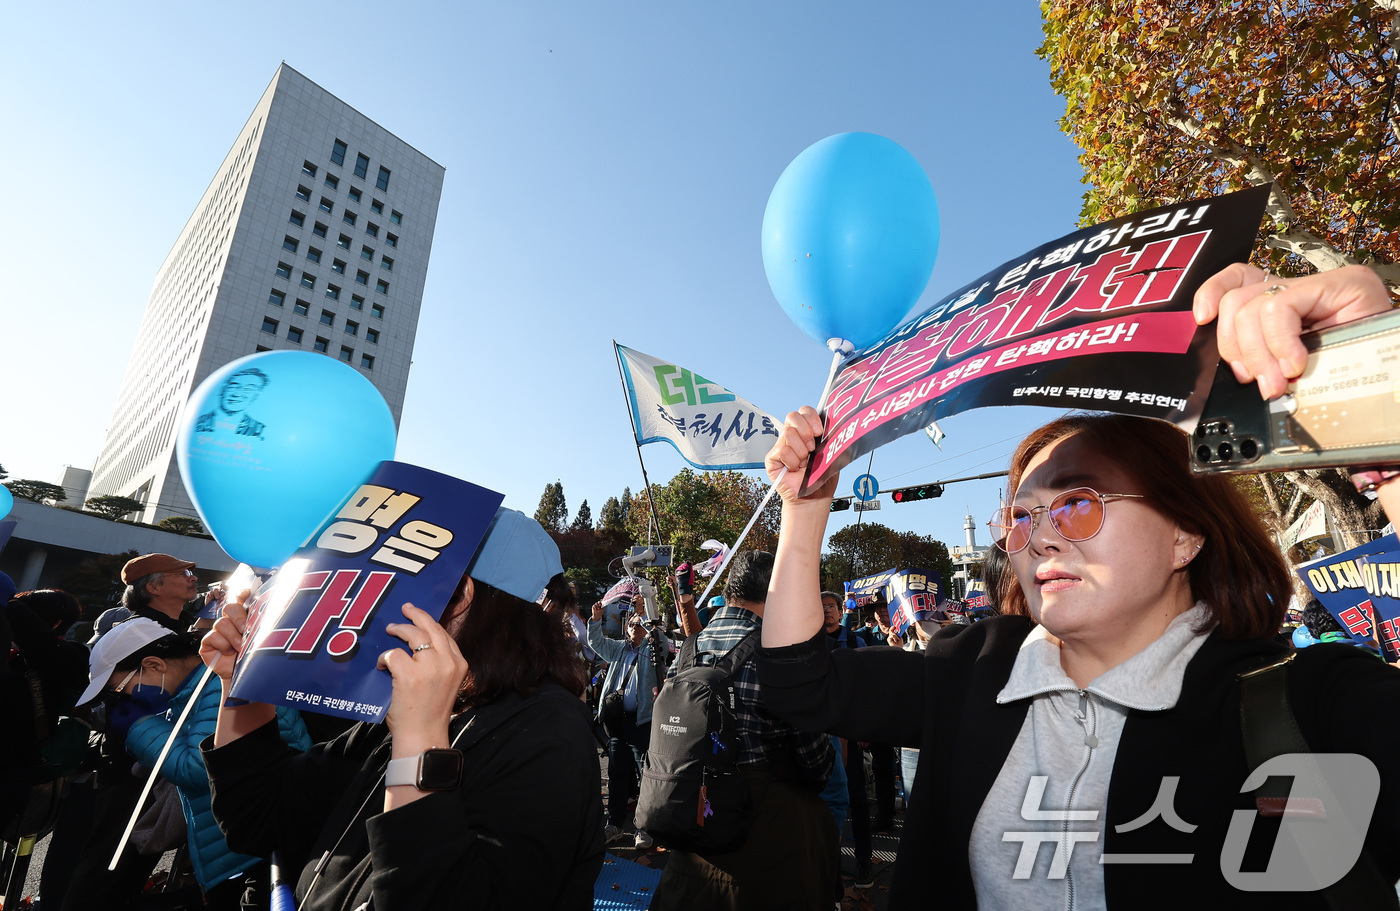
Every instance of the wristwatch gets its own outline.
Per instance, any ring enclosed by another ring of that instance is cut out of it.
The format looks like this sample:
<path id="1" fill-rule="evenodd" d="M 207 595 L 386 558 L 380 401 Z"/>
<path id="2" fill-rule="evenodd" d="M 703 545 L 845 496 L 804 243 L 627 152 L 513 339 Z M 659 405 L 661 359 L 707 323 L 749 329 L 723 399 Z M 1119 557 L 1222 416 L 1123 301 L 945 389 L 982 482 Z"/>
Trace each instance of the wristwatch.
<path id="1" fill-rule="evenodd" d="M 388 763 L 385 775 L 385 787 L 411 785 L 421 791 L 436 791 L 454 789 L 460 785 L 463 767 L 463 755 L 460 750 L 444 748 L 430 748 L 415 756 L 392 760 Z"/>

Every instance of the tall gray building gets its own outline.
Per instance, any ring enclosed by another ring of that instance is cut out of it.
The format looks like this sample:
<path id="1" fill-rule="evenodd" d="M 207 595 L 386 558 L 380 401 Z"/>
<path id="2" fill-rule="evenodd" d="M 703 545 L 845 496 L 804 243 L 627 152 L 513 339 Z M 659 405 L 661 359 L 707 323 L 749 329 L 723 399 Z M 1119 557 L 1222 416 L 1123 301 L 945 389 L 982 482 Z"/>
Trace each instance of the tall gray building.
<path id="1" fill-rule="evenodd" d="M 290 67 L 282 63 L 157 273 L 102 451 L 95 463 L 89 495 L 119 494 L 147 503 L 142 519 L 151 523 L 171 515 L 195 515 L 180 478 L 174 452 L 181 409 L 196 386 L 221 365 L 258 351 L 281 349 L 317 351 L 348 363 L 372 381 L 385 398 L 397 423 L 401 415 L 444 174 L 442 167 Z"/>

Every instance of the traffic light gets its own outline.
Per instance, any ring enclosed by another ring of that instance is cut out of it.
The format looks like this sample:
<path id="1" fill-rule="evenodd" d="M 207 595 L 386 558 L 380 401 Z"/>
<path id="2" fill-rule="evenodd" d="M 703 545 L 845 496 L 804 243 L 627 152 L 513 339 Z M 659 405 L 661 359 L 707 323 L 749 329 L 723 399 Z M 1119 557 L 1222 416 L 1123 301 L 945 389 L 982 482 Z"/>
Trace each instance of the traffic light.
<path id="1" fill-rule="evenodd" d="M 943 492 L 943 486 L 938 484 L 930 484 L 899 489 L 892 491 L 892 498 L 894 502 L 899 503 L 940 497 Z"/>
<path id="2" fill-rule="evenodd" d="M 849 509 L 851 505 L 851 498 L 834 498 L 831 503 L 829 509 L 830 513 Z"/>

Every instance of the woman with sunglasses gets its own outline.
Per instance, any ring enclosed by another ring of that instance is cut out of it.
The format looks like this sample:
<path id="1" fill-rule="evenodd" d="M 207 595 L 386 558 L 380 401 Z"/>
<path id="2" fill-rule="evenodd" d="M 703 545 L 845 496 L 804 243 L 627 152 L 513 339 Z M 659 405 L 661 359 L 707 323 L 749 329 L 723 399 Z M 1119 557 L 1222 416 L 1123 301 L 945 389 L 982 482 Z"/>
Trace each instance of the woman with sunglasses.
<path id="1" fill-rule="evenodd" d="M 935 633 L 923 656 L 894 650 L 829 651 L 820 640 L 819 559 L 835 477 L 804 499 L 797 492 L 822 425 L 815 410 L 792 412 L 766 463 L 783 496 L 782 528 L 764 625 L 761 677 L 768 709 L 798 727 L 921 748 L 923 786 L 914 787 L 905 822 L 900 858 L 941 856 L 939 908 L 1269 907 L 1393 907 L 1400 861 L 1400 734 L 1391 721 L 1400 710 L 1400 674 L 1350 648 L 1308 649 L 1288 665 L 1286 693 L 1311 753 L 1345 754 L 1379 771 L 1380 789 L 1362 851 L 1344 847 L 1336 825 L 1296 864 L 1270 861 L 1279 817 L 1318 808 L 1300 803 L 1256 804 L 1242 727 L 1279 718 L 1276 710 L 1242 712 L 1240 675 L 1281 661 L 1289 651 L 1276 637 L 1291 593 L 1289 572 L 1267 532 L 1229 478 L 1191 476 L 1186 435 L 1164 422 L 1115 415 L 1072 415 L 1035 430 L 1012 455 L 1009 482 L 1013 500 L 992 519 L 993 535 L 1011 563 L 999 593 L 1003 617 Z M 1299 329 L 1332 324 L 1388 309 L 1388 295 L 1368 269 L 1345 270 L 1293 280 L 1269 279 L 1253 267 L 1237 265 L 1208 280 L 1196 297 L 1196 319 L 1203 324 L 1217 318 L 1221 352 L 1242 382 L 1257 380 L 1264 397 L 1277 395 L 1305 363 Z M 925 907 L 917 866 L 896 869 L 889 908 Z M 1365 477 L 1394 516 L 1400 513 L 1388 472 Z M 1335 895 L 1317 891 L 1360 854 Z M 1243 883 L 1267 867 L 1268 891 L 1241 889 Z M 1344 864 L 1331 877 L 1333 854 Z M 1334 824 L 1344 807 L 1331 803 Z"/>

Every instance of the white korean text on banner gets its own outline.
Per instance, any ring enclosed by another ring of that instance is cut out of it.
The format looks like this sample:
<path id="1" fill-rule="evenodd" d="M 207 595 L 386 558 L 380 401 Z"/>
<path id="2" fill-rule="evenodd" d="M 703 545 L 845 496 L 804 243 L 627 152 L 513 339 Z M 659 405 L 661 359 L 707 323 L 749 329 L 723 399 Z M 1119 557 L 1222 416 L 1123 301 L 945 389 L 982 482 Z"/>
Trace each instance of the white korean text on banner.
<path id="1" fill-rule="evenodd" d="M 402 604 L 411 603 L 440 618 L 504 497 L 500 494 L 459 479 L 401 462 L 384 462 L 254 596 L 233 676 L 230 698 L 294 707 L 377 723 L 385 717 L 392 693 L 392 677 L 376 667 L 380 653 L 406 644 L 384 631 L 388 623 L 403 623 Z"/>
<path id="2" fill-rule="evenodd" d="M 931 615 L 945 600 L 940 572 L 914 568 L 910 569 L 890 569 L 846 584 L 847 595 L 863 604 L 869 596 L 882 592 L 887 605 L 891 628 L 901 637 L 915 620 L 931 619 Z"/>
<path id="3" fill-rule="evenodd" d="M 1205 404 L 1218 360 L 1214 326 L 1197 327 L 1191 312 L 1193 293 L 1210 274 L 1249 257 L 1270 188 L 1256 187 L 1236 193 L 1149 210 L 1078 231 L 1028 252 L 953 293 L 877 344 L 842 361 L 824 413 L 827 432 L 811 458 L 804 493 L 855 458 L 944 417 L 978 407 L 1021 404 L 1108 411 L 1170 420 L 1191 431 Z"/>
<path id="4" fill-rule="evenodd" d="M 723 387 L 690 370 L 614 343 L 634 421 L 637 444 L 667 441 L 694 467 L 709 470 L 762 468 L 765 455 L 777 439 L 782 423 Z"/>

